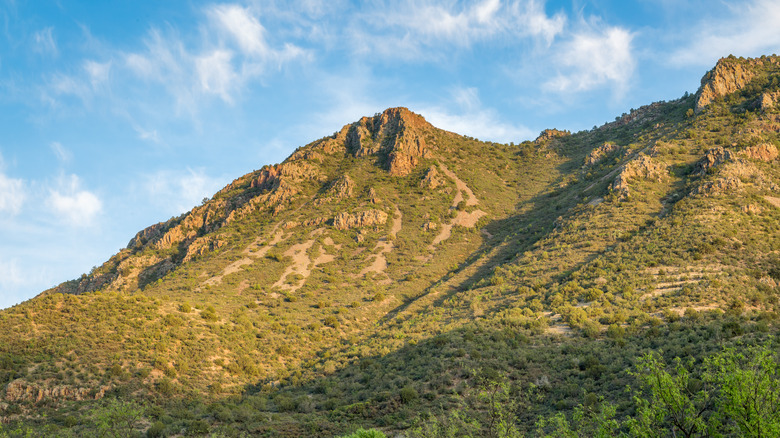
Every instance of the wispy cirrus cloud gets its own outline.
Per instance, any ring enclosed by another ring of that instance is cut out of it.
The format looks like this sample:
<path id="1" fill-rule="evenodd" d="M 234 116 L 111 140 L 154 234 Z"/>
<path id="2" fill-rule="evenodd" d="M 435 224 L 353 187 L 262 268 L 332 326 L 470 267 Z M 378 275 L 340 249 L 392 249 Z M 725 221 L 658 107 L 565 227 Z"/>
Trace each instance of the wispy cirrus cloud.
<path id="1" fill-rule="evenodd" d="M 182 35 L 174 26 L 152 27 L 141 40 L 138 49 L 119 50 L 107 45 L 101 46 L 102 55 L 83 60 L 78 67 L 68 71 L 58 71 L 48 74 L 46 84 L 41 93 L 41 100 L 57 108 L 65 97 L 75 97 L 88 107 L 98 99 L 104 98 L 108 108 L 128 108 L 139 100 L 138 92 L 152 93 L 160 105 L 173 106 L 175 116 L 192 116 L 210 104 L 213 97 L 231 106 L 251 82 L 262 86 L 261 80 L 268 74 L 298 60 L 305 62 L 312 55 L 309 51 L 266 30 L 256 10 L 233 3 L 202 7 L 199 11 L 200 22 L 196 24 L 200 39 L 191 34 Z M 43 50 L 47 47 L 57 49 L 50 27 L 35 34 L 36 44 Z M 149 83 L 161 88 L 150 90 Z"/>
<path id="2" fill-rule="evenodd" d="M 33 47 L 36 52 L 47 55 L 56 56 L 58 52 L 57 44 L 53 32 L 53 27 L 47 27 L 33 33 Z"/>
<path id="3" fill-rule="evenodd" d="M 0 155 L 0 213 L 3 213 L 6 217 L 18 215 L 27 196 L 27 191 L 23 179 L 11 178 L 5 174 L 5 162 L 1 153 Z"/>
<path id="4" fill-rule="evenodd" d="M 265 29 L 256 17 L 247 9 L 237 5 L 218 5 L 209 9 L 208 14 L 210 18 L 214 23 L 217 30 L 224 35 L 231 37 L 243 53 L 251 56 L 266 57 L 275 53 L 269 46 L 265 37 Z"/>
<path id="5" fill-rule="evenodd" d="M 484 140 L 504 142 L 511 142 L 525 140 L 533 136 L 533 132 L 527 127 L 506 122 L 501 117 L 498 112 L 490 108 L 486 108 L 482 103 L 477 89 L 472 87 L 466 88 L 459 87 L 452 90 L 451 97 L 441 105 L 427 106 L 422 106 L 418 109 L 432 125 L 460 134 L 469 135 Z"/>
<path id="6" fill-rule="evenodd" d="M 177 215 L 189 210 L 200 204 L 203 198 L 211 196 L 224 186 L 223 180 L 208 175 L 204 169 L 194 169 L 188 168 L 181 170 L 167 169 L 144 175 L 139 185 L 140 191 L 145 194 L 145 198 L 153 200 L 153 204 L 157 204 L 166 215 Z"/>
<path id="7" fill-rule="evenodd" d="M 273 44 L 268 41 L 267 34 L 258 17 L 250 9 L 235 5 L 218 5 L 205 9 L 206 20 L 203 24 L 204 37 L 201 45 L 187 44 L 173 32 L 166 33 L 154 28 L 146 38 L 146 50 L 124 54 L 124 65 L 139 78 L 160 84 L 176 99 L 178 109 L 192 108 L 205 97 L 212 95 L 229 104 L 233 103 L 240 90 L 250 81 L 259 78 L 271 68 L 278 68 L 297 59 L 307 59 L 307 51 L 289 42 Z"/>
<path id="8" fill-rule="evenodd" d="M 0 168 L 0 213 L 12 216 L 19 214 L 26 199 L 26 191 L 24 182 L 21 179 L 11 178 L 4 174 Z"/>
<path id="9" fill-rule="evenodd" d="M 725 3 L 726 13 L 716 17 L 705 17 L 692 24 L 691 31 L 685 32 L 686 42 L 682 48 L 673 51 L 669 59 L 670 63 L 676 65 L 696 65 L 711 66 L 714 61 L 729 54 L 740 56 L 759 56 L 765 54 L 777 53 L 780 46 L 780 3 L 774 0 L 752 0 L 747 2 Z"/>
<path id="10" fill-rule="evenodd" d="M 61 164 L 67 164 L 73 159 L 73 155 L 71 151 L 66 148 L 59 142 L 54 142 L 50 143 L 50 148 Z"/>
<path id="11" fill-rule="evenodd" d="M 358 53 L 372 53 L 387 57 L 406 59 L 437 59 L 443 54 L 438 51 L 449 46 L 468 48 L 477 43 L 499 40 L 508 45 L 513 45 L 525 39 L 550 45 L 555 38 L 563 32 L 567 19 L 563 13 L 557 13 L 551 16 L 544 11 L 544 2 L 533 0 L 521 0 L 502 2 L 498 0 L 484 0 L 476 3 L 447 1 L 407 1 L 400 3 L 375 3 L 352 19 L 351 38 Z"/>
<path id="12" fill-rule="evenodd" d="M 454 62 L 459 53 L 473 53 L 480 46 L 515 50 L 519 53 L 518 64 L 534 64 L 537 76 L 533 79 L 544 84 L 544 91 L 556 93 L 582 92 L 604 87 L 613 89 L 616 95 L 624 94 L 635 71 L 636 60 L 633 47 L 634 32 L 619 26 L 610 26 L 597 17 L 572 20 L 563 12 L 547 13 L 545 1 L 531 0 L 484 0 L 479 2 L 433 1 L 403 1 L 400 6 L 376 2 L 352 17 L 347 34 L 357 57 L 375 57 L 388 60 L 400 60 L 411 63 Z"/>

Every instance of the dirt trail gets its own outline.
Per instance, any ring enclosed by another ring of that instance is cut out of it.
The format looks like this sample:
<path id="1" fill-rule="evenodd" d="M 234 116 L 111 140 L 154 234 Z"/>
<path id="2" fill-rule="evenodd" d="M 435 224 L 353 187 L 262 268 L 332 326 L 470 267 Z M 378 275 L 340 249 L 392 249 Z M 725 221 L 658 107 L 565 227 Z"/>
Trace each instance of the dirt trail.
<path id="1" fill-rule="evenodd" d="M 385 239 L 380 239 L 377 244 L 374 250 L 379 250 L 379 252 L 374 255 L 374 259 L 369 266 L 363 269 L 360 273 L 361 276 L 371 272 L 376 273 L 384 273 L 387 268 L 386 254 L 392 251 L 395 248 L 393 242 Z M 392 224 L 390 231 L 390 236 L 395 238 L 402 228 L 402 214 L 396 205 Z M 386 283 L 391 282 L 390 278 L 388 277 L 379 283 Z"/>
<path id="2" fill-rule="evenodd" d="M 708 265 L 692 266 L 683 270 L 678 267 L 666 266 L 646 268 L 643 272 L 655 276 L 658 280 L 653 290 L 646 292 L 642 298 L 643 300 L 660 296 L 670 293 L 678 292 L 684 287 L 688 285 L 696 285 L 715 277 L 723 272 L 724 266 L 717 264 L 710 264 Z"/>
<path id="3" fill-rule="evenodd" d="M 279 229 L 281 223 L 277 223 L 271 231 L 273 238 L 264 245 L 262 244 L 266 240 L 262 237 L 259 237 L 244 249 L 244 254 L 256 258 L 263 257 L 271 247 L 279 243 L 283 240 L 283 231 Z"/>
<path id="4" fill-rule="evenodd" d="M 469 228 L 474 227 L 481 217 L 487 214 L 481 210 L 475 210 L 469 213 L 465 211 L 458 211 L 456 216 L 449 222 L 441 225 L 441 230 L 428 248 L 432 250 L 440 243 L 450 237 L 453 226 L 458 225 Z M 448 169 L 444 164 L 439 164 L 440 170 L 455 182 L 458 191 L 453 200 L 450 210 L 454 209 L 465 199 L 466 206 L 475 206 L 479 204 L 478 200 L 471 189 L 453 172 Z"/>
<path id="5" fill-rule="evenodd" d="M 455 207 L 464 199 L 463 194 L 464 192 L 466 195 L 466 206 L 474 206 L 478 204 L 478 201 L 473 192 L 462 180 L 460 180 L 456 174 L 448 169 L 444 164 L 439 164 L 440 169 L 449 177 L 455 181 L 456 187 L 459 193 L 457 193 L 453 202 L 453 207 Z"/>

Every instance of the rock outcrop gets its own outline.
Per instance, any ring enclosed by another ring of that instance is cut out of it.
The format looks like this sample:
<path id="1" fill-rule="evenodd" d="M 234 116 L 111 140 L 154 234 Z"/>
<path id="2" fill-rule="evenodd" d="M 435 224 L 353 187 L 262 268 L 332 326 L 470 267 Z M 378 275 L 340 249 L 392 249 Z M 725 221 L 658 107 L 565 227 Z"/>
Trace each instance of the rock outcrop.
<path id="1" fill-rule="evenodd" d="M 214 250 L 218 249 L 227 244 L 227 241 L 221 239 L 220 236 L 204 236 L 194 240 L 189 246 L 186 254 L 182 262 L 187 262 Z"/>
<path id="2" fill-rule="evenodd" d="M 770 162 L 776 160 L 778 157 L 778 149 L 774 145 L 767 143 L 763 143 L 757 145 L 746 148 L 742 153 L 748 158 L 761 161 Z"/>
<path id="3" fill-rule="evenodd" d="M 38 403 L 44 401 L 70 401 L 97 400 L 103 398 L 108 387 L 101 387 L 97 389 L 91 388 L 77 388 L 63 385 L 59 385 L 50 387 L 44 387 L 30 383 L 20 378 L 9 383 L 6 387 L 4 400 L 11 403 L 26 402 Z"/>
<path id="4" fill-rule="evenodd" d="M 721 147 L 718 147 L 707 150 L 702 158 L 695 164 L 694 175 L 703 175 L 726 162 L 730 161 L 734 159 L 734 153 Z"/>
<path id="5" fill-rule="evenodd" d="M 433 138 L 430 134 L 432 127 L 424 118 L 410 111 L 406 108 L 392 108 L 372 117 L 364 117 L 355 124 L 350 125 L 345 136 L 345 142 L 347 150 L 357 157 L 377 155 L 391 175 L 398 176 L 405 176 L 419 163 L 420 158 L 428 158 L 432 156 Z"/>
<path id="6" fill-rule="evenodd" d="M 716 99 L 741 90 L 757 75 L 759 70 L 767 65 L 776 63 L 777 58 L 773 56 L 745 60 L 730 56 L 719 60 L 715 67 L 704 75 L 701 81 L 701 86 L 696 95 L 695 112 L 699 112 Z M 759 99 L 758 106 L 764 109 L 773 107 L 776 101 L 776 95 L 764 93 Z"/>
<path id="7" fill-rule="evenodd" d="M 697 94 L 696 101 L 695 111 L 699 112 L 718 97 L 722 97 L 739 90 L 743 88 L 754 75 L 754 72 L 745 63 L 733 58 L 723 58 L 718 61 L 715 67 L 704 76 L 701 81 L 701 86 Z"/>
<path id="8" fill-rule="evenodd" d="M 568 131 L 564 131 L 555 129 L 544 129 L 540 134 L 534 141 L 535 143 L 540 144 L 547 142 L 547 141 L 562 137 L 570 136 L 572 134 Z"/>
<path id="9" fill-rule="evenodd" d="M 355 184 L 352 180 L 348 175 L 343 175 L 335 180 L 331 186 L 329 191 L 332 197 L 339 199 L 344 199 L 352 197 L 355 188 Z"/>
<path id="10" fill-rule="evenodd" d="M 387 222 L 388 216 L 384 211 L 373 209 L 352 214 L 344 212 L 337 214 L 333 221 L 333 224 L 336 229 L 343 230 L 354 228 L 362 228 L 383 225 Z"/>
<path id="11" fill-rule="evenodd" d="M 607 142 L 591 151 L 585 159 L 585 165 L 590 166 L 594 165 L 600 161 L 605 157 L 611 153 L 621 148 L 615 144 L 611 142 Z"/>
<path id="12" fill-rule="evenodd" d="M 740 179 L 733 177 L 727 177 L 705 182 L 697 187 L 693 192 L 693 194 L 701 195 L 705 196 L 721 194 L 734 191 L 738 189 L 743 185 Z"/>
<path id="13" fill-rule="evenodd" d="M 764 92 L 759 97 L 755 103 L 754 107 L 762 110 L 767 111 L 775 108 L 777 104 L 780 99 L 780 92 Z"/>
<path id="14" fill-rule="evenodd" d="M 651 122 L 658 118 L 662 115 L 662 109 L 664 105 L 664 102 L 655 102 L 648 105 L 642 106 L 636 109 L 631 109 L 629 113 L 625 113 L 620 116 L 613 122 L 608 123 L 598 128 L 601 130 L 606 130 L 621 127 L 633 123 L 642 123 Z"/>
<path id="15" fill-rule="evenodd" d="M 625 164 L 616 178 L 612 185 L 612 190 L 618 193 L 621 200 L 629 195 L 629 183 L 633 180 L 654 180 L 659 181 L 665 177 L 668 173 L 665 165 L 656 162 L 649 156 L 642 154 Z"/>
<path id="16" fill-rule="evenodd" d="M 444 179 L 438 171 L 435 166 L 430 166 L 420 183 L 420 187 L 428 189 L 435 189 L 440 186 L 444 185 Z"/>
<path id="17" fill-rule="evenodd" d="M 148 243 L 157 241 L 171 228 L 180 222 L 184 216 L 177 218 L 173 218 L 167 221 L 153 225 L 137 233 L 135 237 L 131 239 L 127 246 L 128 249 L 139 248 Z"/>

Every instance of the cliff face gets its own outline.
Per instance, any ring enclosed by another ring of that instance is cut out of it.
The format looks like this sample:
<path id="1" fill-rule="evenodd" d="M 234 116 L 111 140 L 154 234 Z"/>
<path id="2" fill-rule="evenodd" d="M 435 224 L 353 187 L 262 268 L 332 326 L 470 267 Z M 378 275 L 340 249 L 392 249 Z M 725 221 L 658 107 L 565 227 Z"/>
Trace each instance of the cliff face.
<path id="1" fill-rule="evenodd" d="M 372 117 L 364 117 L 356 123 L 346 128 L 346 144 L 348 151 L 358 157 L 374 155 L 384 162 L 387 170 L 394 176 L 404 176 L 410 173 L 419 162 L 419 158 L 431 158 L 433 148 L 432 139 L 428 134 L 434 129 L 423 117 L 411 112 L 406 108 L 392 108 Z"/>
<path id="2" fill-rule="evenodd" d="M 780 65 L 780 58 L 772 56 L 745 60 L 732 57 L 721 58 L 714 68 L 704 75 L 701 81 L 701 85 L 696 97 L 695 112 L 699 112 L 716 99 L 741 90 L 746 86 L 765 68 L 770 65 Z"/>

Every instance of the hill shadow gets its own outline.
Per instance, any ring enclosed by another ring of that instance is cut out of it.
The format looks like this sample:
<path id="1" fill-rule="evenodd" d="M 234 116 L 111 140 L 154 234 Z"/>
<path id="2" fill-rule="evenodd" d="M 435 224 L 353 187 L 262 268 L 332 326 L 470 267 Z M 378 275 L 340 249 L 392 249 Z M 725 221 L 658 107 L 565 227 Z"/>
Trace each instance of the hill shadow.
<path id="1" fill-rule="evenodd" d="M 683 356 L 699 359 L 720 349 L 723 343 L 710 335 L 720 321 L 687 320 L 675 327 L 666 326 L 643 329 L 625 338 L 610 340 L 587 340 L 538 334 L 500 321 L 473 323 L 408 344 L 387 354 L 350 358 L 348 345 L 344 346 L 339 359 L 320 358 L 324 367 L 302 380 L 286 379 L 276 388 L 263 381 L 246 389 L 243 399 L 284 419 L 283 430 L 275 429 L 274 421 L 255 426 L 247 432 L 280 436 L 332 436 L 362 427 L 377 427 L 398 430 L 415 425 L 422 411 L 427 416 L 444 416 L 456 410 L 465 420 L 476 420 L 486 427 L 491 416 L 490 397 L 479 396 L 494 394 L 504 385 L 508 391 L 504 400 L 522 433 L 532 433 L 539 418 L 572 411 L 574 407 L 602 397 L 618 406 L 618 417 L 631 413 L 629 387 L 638 388 L 637 380 L 629 373 L 638 357 L 661 348 L 666 361 Z M 697 345 L 697 349 L 690 349 L 690 341 Z M 329 361 L 335 364 L 328 370 Z"/>
<path id="2" fill-rule="evenodd" d="M 496 267 L 516 260 L 526 251 L 530 250 L 538 242 L 550 236 L 563 217 L 581 202 L 582 192 L 589 183 L 584 181 L 562 187 L 568 176 L 580 168 L 585 156 L 595 147 L 595 142 L 588 138 L 579 139 L 575 137 L 571 142 L 575 143 L 574 151 L 570 151 L 566 159 L 554 168 L 557 175 L 531 197 L 519 200 L 515 205 L 515 210 L 523 212 L 502 219 L 492 220 L 483 227 L 492 237 L 483 240 L 483 244 L 460 264 L 455 274 L 448 273 L 434 281 L 416 297 L 406 301 L 389 312 L 380 319 L 379 323 L 388 322 L 407 309 L 419 300 L 425 298 L 433 289 L 450 280 L 462 271 L 479 263 L 475 271 L 455 284 L 451 284 L 450 290 L 434 301 L 434 305 L 440 305 L 456 294 L 473 288 L 482 280 L 488 278 Z M 592 254 L 568 269 L 569 273 L 590 262 L 599 255 Z M 484 258 L 491 252 L 488 259 Z"/>

